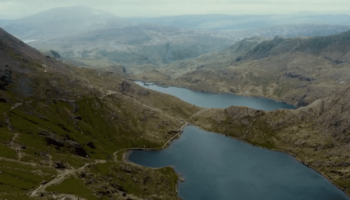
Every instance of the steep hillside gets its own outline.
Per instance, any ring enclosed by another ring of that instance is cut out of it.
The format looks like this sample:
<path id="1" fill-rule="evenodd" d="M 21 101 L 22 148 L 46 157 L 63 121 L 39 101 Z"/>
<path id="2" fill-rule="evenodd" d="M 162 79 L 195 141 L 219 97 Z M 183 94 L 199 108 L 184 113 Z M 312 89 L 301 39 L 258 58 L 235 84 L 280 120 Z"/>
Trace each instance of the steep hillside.
<path id="1" fill-rule="evenodd" d="M 0 199 L 26 199 L 31 196 L 35 199 L 58 197 L 69 197 L 73 199 L 142 199 L 146 198 L 161 199 L 178 199 L 175 188 L 178 179 L 172 168 L 156 169 L 147 169 L 125 163 L 114 159 L 114 153 L 119 150 L 129 148 L 155 148 L 162 147 L 166 141 L 174 137 L 186 119 L 200 109 L 171 96 L 144 89 L 133 83 L 123 79 L 115 73 L 84 69 L 67 66 L 48 56 L 44 55 L 0 29 L 0 161 Z"/>

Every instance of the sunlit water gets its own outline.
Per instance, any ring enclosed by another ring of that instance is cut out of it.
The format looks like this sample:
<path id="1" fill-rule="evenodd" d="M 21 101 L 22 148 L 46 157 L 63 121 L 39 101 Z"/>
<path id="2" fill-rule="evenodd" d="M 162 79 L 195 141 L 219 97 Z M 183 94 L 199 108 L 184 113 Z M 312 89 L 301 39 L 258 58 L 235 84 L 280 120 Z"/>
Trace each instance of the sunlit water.
<path id="1" fill-rule="evenodd" d="M 237 140 L 231 139 L 225 136 L 204 131 L 192 126 L 186 126 L 180 139 L 175 140 L 167 149 L 160 151 L 132 151 L 128 157 L 129 161 L 148 167 L 156 167 L 173 166 L 177 172 L 185 178 L 185 182 L 179 184 L 179 195 L 184 200 L 344 200 L 350 200 L 345 194 L 322 176 L 313 170 L 296 161 L 293 157 L 283 153 L 268 150 L 246 144 Z M 216 102 L 202 101 L 203 105 L 198 105 L 194 99 L 201 99 L 205 93 L 195 92 L 180 88 L 170 88 L 167 93 L 177 96 L 173 91 L 179 92 L 184 91 L 192 95 L 191 102 L 199 106 L 206 107 L 222 107 L 223 102 L 235 102 L 235 100 L 229 99 L 222 101 L 216 106 Z M 268 100 L 269 109 L 263 110 L 277 109 L 279 104 L 284 108 L 293 108 L 292 106 L 275 102 L 277 105 L 270 105 L 273 100 Z M 233 94 L 219 97 L 211 97 L 212 99 L 233 98 L 238 97 Z M 261 107 L 266 104 L 259 102 L 250 104 Z M 157 87 L 157 91 L 168 89 L 152 85 L 151 88 Z M 188 98 L 188 96 L 181 93 L 181 97 Z M 250 99 L 260 101 L 260 98 L 252 98 Z M 212 96 L 216 94 L 206 94 Z"/>

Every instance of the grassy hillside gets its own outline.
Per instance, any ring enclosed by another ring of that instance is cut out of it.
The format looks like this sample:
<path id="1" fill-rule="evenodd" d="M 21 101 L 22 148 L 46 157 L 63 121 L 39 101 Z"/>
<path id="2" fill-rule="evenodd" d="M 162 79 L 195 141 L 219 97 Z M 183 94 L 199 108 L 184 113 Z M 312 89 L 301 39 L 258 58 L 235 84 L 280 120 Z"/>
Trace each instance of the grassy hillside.
<path id="1" fill-rule="evenodd" d="M 38 199 L 55 197 L 63 197 L 91 199 L 178 199 L 175 188 L 177 184 L 177 176 L 172 168 L 157 169 L 147 169 L 124 163 L 119 161 L 115 163 L 113 153 L 120 149 L 140 147 L 160 147 L 176 133 L 189 117 L 200 109 L 174 97 L 145 89 L 111 72 L 83 69 L 64 65 L 51 57 L 45 56 L 0 29 L 0 61 L 1 65 L 0 72 L 0 141 L 0 199 L 27 199 L 31 196 Z M 178 106 L 171 108 L 165 107 Z"/>

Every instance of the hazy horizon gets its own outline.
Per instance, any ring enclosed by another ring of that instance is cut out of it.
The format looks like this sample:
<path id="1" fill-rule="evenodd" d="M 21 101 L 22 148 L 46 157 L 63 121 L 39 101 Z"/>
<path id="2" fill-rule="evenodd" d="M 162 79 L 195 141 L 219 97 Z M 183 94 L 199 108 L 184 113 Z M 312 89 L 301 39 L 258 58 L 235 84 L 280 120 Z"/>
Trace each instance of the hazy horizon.
<path id="1" fill-rule="evenodd" d="M 109 12 L 119 17 L 157 17 L 166 16 L 189 15 L 214 14 L 239 15 L 248 14 L 264 15 L 295 14 L 346 14 L 350 13 L 350 2 L 345 0 L 335 0 L 331 1 L 327 0 L 308 0 L 304 1 L 300 0 L 296 0 L 292 2 L 272 0 L 236 0 L 232 1 L 228 0 L 193 0 L 189 1 L 181 0 L 176 1 L 170 0 L 120 0 L 116 1 L 108 0 L 102 0 L 98 1 L 94 0 L 63 0 L 59 2 L 51 0 L 31 0 L 30 2 L 26 0 L 0 0 L 0 19 L 16 19 L 21 18 L 55 8 L 62 7 L 85 6 Z"/>

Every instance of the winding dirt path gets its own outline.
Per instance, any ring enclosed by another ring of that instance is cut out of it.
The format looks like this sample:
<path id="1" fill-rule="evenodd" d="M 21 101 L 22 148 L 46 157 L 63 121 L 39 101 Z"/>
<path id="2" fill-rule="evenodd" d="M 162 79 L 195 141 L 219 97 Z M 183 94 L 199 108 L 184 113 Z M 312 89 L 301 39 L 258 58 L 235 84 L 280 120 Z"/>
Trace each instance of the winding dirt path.
<path id="1" fill-rule="evenodd" d="M 81 167 L 77 169 L 73 168 L 74 169 L 67 169 L 58 174 L 54 179 L 49 182 L 42 184 L 36 189 L 32 192 L 31 192 L 30 196 L 37 196 L 41 193 L 45 191 L 46 188 L 52 185 L 59 184 L 71 175 L 75 175 L 77 173 L 81 172 L 88 166 L 93 164 L 104 163 L 107 161 L 103 160 L 95 160 L 95 162 L 93 163 L 88 163 Z"/>
<path id="2" fill-rule="evenodd" d="M 21 153 L 22 148 L 21 145 L 16 142 L 16 140 L 19 136 L 19 133 L 14 133 L 14 135 L 9 143 L 9 147 L 14 150 L 15 150 L 18 158 L 17 160 L 20 161 L 22 157 L 22 151 Z"/>
<path id="3" fill-rule="evenodd" d="M 183 132 L 184 127 L 188 125 L 187 121 L 181 128 L 179 132 L 174 136 L 165 142 L 165 143 L 162 147 L 156 148 L 128 148 L 119 150 L 115 152 L 114 153 L 114 158 L 115 162 L 118 162 L 118 160 L 117 156 L 119 152 L 133 150 L 161 150 L 165 148 L 168 143 L 178 136 Z"/>

